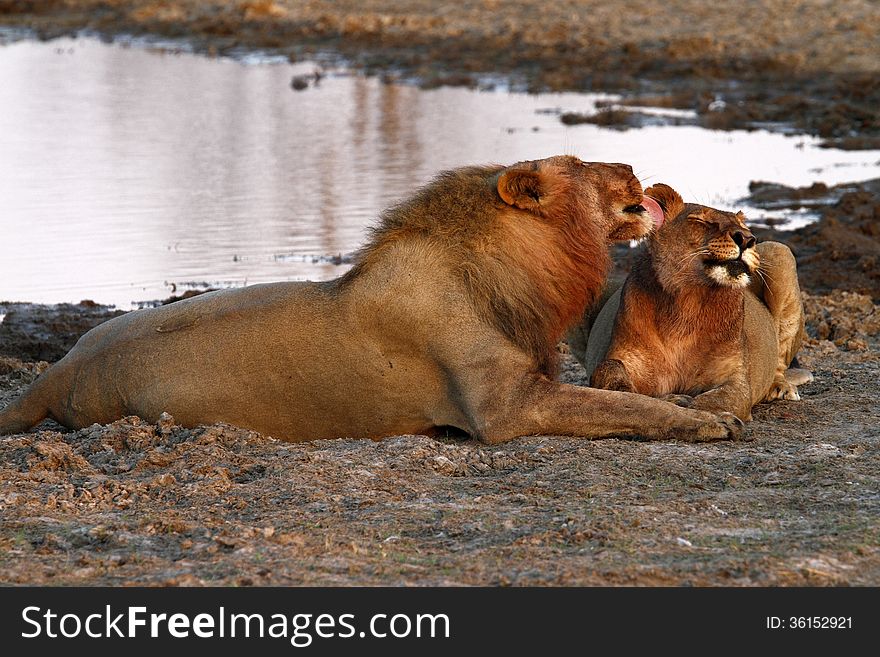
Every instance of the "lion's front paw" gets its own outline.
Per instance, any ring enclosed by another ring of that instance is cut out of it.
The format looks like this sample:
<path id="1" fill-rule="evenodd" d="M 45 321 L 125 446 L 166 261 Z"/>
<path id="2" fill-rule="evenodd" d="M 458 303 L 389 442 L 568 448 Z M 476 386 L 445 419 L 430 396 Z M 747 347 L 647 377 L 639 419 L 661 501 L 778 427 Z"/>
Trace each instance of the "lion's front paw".
<path id="1" fill-rule="evenodd" d="M 800 396 L 797 387 L 787 381 L 783 378 L 774 381 L 766 397 L 766 401 L 770 401 L 778 399 L 793 401 L 800 401 Z"/>
<path id="2" fill-rule="evenodd" d="M 715 420 L 706 423 L 697 430 L 696 441 L 731 440 L 742 440 L 746 438 L 745 423 L 732 413 L 722 412 L 715 416 Z"/>

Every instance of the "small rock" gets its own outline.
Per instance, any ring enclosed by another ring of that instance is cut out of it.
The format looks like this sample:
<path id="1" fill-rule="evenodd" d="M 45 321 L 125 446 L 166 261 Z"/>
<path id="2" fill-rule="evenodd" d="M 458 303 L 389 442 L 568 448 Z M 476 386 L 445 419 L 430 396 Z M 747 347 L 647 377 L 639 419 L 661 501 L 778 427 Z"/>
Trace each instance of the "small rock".
<path id="1" fill-rule="evenodd" d="M 817 341 L 816 349 L 819 354 L 829 354 L 834 353 L 838 351 L 838 349 L 834 342 L 829 340 L 821 339 Z"/>
<path id="2" fill-rule="evenodd" d="M 219 535 L 214 537 L 214 541 L 218 544 L 226 548 L 234 548 L 237 543 L 236 539 L 234 537 Z"/>
<path id="3" fill-rule="evenodd" d="M 112 529 L 103 524 L 99 524 L 88 531 L 88 535 L 97 541 L 102 542 L 108 541 L 113 535 Z"/>
<path id="4" fill-rule="evenodd" d="M 448 458 L 442 455 L 437 455 L 431 459 L 432 467 L 439 472 L 443 474 L 454 474 L 457 469 L 455 463 Z"/>
<path id="5" fill-rule="evenodd" d="M 844 346 L 847 351 L 865 351 L 868 347 L 867 343 L 864 339 L 857 337 L 852 337 L 847 339 Z"/>
<path id="6" fill-rule="evenodd" d="M 159 486 L 172 486 L 178 483 L 173 474 L 168 473 L 164 473 L 155 477 L 152 481 L 150 485 Z"/>
<path id="7" fill-rule="evenodd" d="M 175 423 L 174 419 L 168 412 L 162 412 L 158 419 L 157 428 L 160 434 L 164 436 L 170 433 Z"/>

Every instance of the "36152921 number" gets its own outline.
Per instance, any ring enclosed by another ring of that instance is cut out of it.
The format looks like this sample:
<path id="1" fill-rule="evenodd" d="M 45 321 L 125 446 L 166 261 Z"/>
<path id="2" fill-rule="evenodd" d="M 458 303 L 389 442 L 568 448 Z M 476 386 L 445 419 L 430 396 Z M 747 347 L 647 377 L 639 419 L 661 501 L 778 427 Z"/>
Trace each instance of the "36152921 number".
<path id="1" fill-rule="evenodd" d="M 852 629 L 852 617 L 820 616 L 794 616 L 786 618 L 775 616 L 768 616 L 766 619 L 766 625 L 767 629 Z"/>

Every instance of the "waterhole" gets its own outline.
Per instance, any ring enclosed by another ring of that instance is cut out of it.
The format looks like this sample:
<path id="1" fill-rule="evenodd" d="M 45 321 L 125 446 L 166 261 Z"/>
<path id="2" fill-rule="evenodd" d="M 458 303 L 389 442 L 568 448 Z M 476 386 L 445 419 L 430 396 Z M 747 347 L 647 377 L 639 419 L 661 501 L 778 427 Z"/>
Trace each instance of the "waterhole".
<path id="1" fill-rule="evenodd" d="M 345 272 L 351 255 L 381 211 L 446 169 L 473 163 L 506 163 L 567 153 L 589 160 L 631 163 L 644 183 L 667 182 L 688 199 L 761 216 L 740 202 L 753 179 L 792 185 L 831 184 L 880 176 L 879 151 L 846 152 L 818 148 L 816 138 L 763 131 L 715 132 L 688 125 L 654 125 L 623 131 L 590 125 L 565 126 L 558 117 L 563 112 L 589 113 L 605 95 L 572 93 L 530 95 L 497 88 L 490 91 L 459 88 L 422 89 L 303 63 L 293 64 L 257 58 L 213 58 L 141 45 L 134 47 L 82 38 L 39 42 L 21 39 L 0 48 L 0 300 L 51 303 L 89 299 L 126 308 L 193 287 L 245 285 L 258 282 L 333 278 Z M 793 214 L 791 227 L 811 219 Z"/>

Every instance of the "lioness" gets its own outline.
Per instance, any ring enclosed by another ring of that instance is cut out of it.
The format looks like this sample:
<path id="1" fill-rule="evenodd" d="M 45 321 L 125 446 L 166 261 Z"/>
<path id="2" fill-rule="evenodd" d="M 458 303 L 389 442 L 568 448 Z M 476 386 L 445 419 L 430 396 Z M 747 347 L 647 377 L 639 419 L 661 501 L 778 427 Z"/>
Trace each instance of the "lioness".
<path id="1" fill-rule="evenodd" d="M 609 266 L 608 241 L 634 239 L 648 232 L 653 222 L 642 204 L 642 188 L 628 165 L 588 163 L 567 155 L 509 166 L 468 167 L 444 173 L 410 199 L 386 212 L 352 270 L 337 280 L 315 283 L 277 283 L 213 292 L 162 307 L 132 312 L 95 327 L 0 415 L 0 433 L 23 431 L 48 416 L 73 429 L 134 414 L 154 422 L 165 410 L 186 426 L 224 421 L 290 441 L 343 437 L 378 438 L 455 427 L 491 444 L 532 433 L 592 437 L 616 435 L 699 440 L 732 438 L 743 430 L 736 417 L 682 408 L 643 396 L 576 387 L 551 380 L 556 363 L 556 342 L 600 291 Z"/>
<path id="2" fill-rule="evenodd" d="M 741 215 L 694 204 L 685 204 L 680 195 L 667 185 L 659 184 L 645 190 L 646 206 L 656 200 L 665 218 L 636 259 L 624 286 L 609 297 L 591 325 L 586 343 L 575 341 L 574 353 L 591 375 L 591 385 L 599 388 L 642 393 L 711 412 L 727 411 L 747 420 L 755 403 L 771 399 L 799 399 L 796 385 L 813 379 L 806 370 L 788 369 L 801 344 L 804 332 L 804 316 L 794 257 L 786 245 L 771 241 L 758 244 Z"/>

